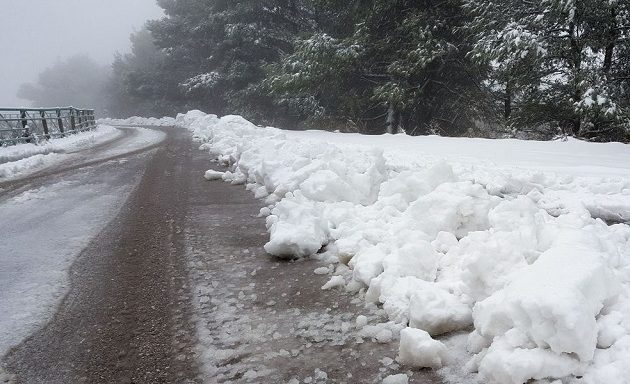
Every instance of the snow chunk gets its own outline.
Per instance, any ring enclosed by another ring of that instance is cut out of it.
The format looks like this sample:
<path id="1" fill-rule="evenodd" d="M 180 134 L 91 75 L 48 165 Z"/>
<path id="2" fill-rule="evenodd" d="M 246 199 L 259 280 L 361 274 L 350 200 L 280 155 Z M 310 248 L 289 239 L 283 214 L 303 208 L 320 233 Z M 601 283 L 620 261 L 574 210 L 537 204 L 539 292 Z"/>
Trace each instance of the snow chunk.
<path id="1" fill-rule="evenodd" d="M 386 377 L 383 379 L 382 384 L 408 384 L 409 380 L 408 376 L 405 374 L 397 374 L 395 375 L 390 375 Z"/>
<path id="2" fill-rule="evenodd" d="M 319 267 L 315 269 L 314 272 L 317 275 L 324 275 L 329 273 L 330 271 L 328 267 Z"/>
<path id="3" fill-rule="evenodd" d="M 345 285 L 345 281 L 343 277 L 344 276 L 335 275 L 337 276 L 332 276 L 328 282 L 323 286 L 321 288 L 322 290 L 326 290 L 331 289 L 337 287 L 342 287 Z"/>
<path id="4" fill-rule="evenodd" d="M 328 242 L 327 226 L 322 222 L 321 211 L 318 206 L 307 200 L 301 194 L 297 193 L 292 198 L 288 197 L 279 202 L 272 210 L 272 215 L 268 216 L 266 220 L 270 235 L 270 241 L 263 246 L 267 252 L 275 256 L 288 258 L 297 257 L 305 257 L 314 254 Z"/>
<path id="5" fill-rule="evenodd" d="M 360 316 L 357 316 L 355 324 L 357 329 L 360 329 L 364 327 L 368 324 L 368 320 L 366 316 L 362 315 L 358 315 Z"/>
<path id="6" fill-rule="evenodd" d="M 558 240 L 559 244 L 542 254 L 535 263 L 525 269 L 505 288 L 476 305 L 473 313 L 476 332 L 487 340 L 490 347 L 480 354 L 479 371 L 484 377 L 493 378 L 502 383 L 518 383 L 543 377 L 560 378 L 576 372 L 579 362 L 588 362 L 593 359 L 598 341 L 597 317 L 601 311 L 615 301 L 621 285 L 604 262 L 605 256 L 583 245 L 589 240 L 575 240 L 589 236 L 581 230 L 564 235 Z M 575 242 L 565 242 L 573 238 Z M 504 365 L 510 360 L 509 366 Z"/>
<path id="7" fill-rule="evenodd" d="M 525 383 L 532 379 L 536 380 L 563 377 L 573 374 L 579 374 L 580 369 L 579 361 L 565 354 L 556 354 L 548 350 L 540 349 L 515 348 L 507 343 L 498 342 L 489 349 L 479 369 L 480 376 L 489 383 L 506 384 L 520 384 Z"/>
<path id="8" fill-rule="evenodd" d="M 445 345 L 440 342 L 435 340 L 426 332 L 422 330 L 411 328 L 404 328 L 400 334 L 400 341 L 399 352 L 397 360 L 401 364 L 419 368 L 427 367 L 432 368 L 440 368 L 447 361 L 447 349 Z"/>
<path id="9" fill-rule="evenodd" d="M 433 284 L 426 287 L 413 293 L 410 300 L 410 307 L 409 326 L 415 328 L 421 329 L 433 336 L 457 330 L 465 329 L 472 324 L 472 312 L 470 306 L 462 301 L 461 297 L 454 295 L 443 289 L 439 288 Z"/>
<path id="10" fill-rule="evenodd" d="M 205 179 L 210 181 L 213 180 L 222 180 L 222 179 L 225 174 L 226 173 L 218 171 L 212 170 L 207 170 L 204 175 L 204 177 Z"/>

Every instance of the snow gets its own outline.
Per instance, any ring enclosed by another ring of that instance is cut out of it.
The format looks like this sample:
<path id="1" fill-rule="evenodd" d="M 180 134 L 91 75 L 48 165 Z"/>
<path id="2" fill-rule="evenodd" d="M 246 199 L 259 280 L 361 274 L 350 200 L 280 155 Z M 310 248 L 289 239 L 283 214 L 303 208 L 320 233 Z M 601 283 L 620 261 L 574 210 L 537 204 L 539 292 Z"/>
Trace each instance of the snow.
<path id="1" fill-rule="evenodd" d="M 171 117 L 153 118 L 155 117 L 141 117 L 135 116 L 128 118 L 124 119 L 106 118 L 99 119 L 98 122 L 100 124 L 104 124 L 118 126 L 171 126 L 175 125 L 175 119 Z"/>
<path id="2" fill-rule="evenodd" d="M 67 291 L 70 279 L 68 271 L 79 254 L 117 213 L 142 176 L 141 172 L 125 159 L 106 160 L 112 157 L 156 144 L 164 138 L 164 133 L 133 127 L 134 134 L 117 143 L 115 147 L 100 151 L 74 152 L 100 142 L 94 135 L 107 139 L 115 135 L 117 130 L 102 126 L 94 132 L 88 132 L 63 139 L 53 140 L 43 146 L 46 150 L 64 152 L 31 155 L 40 150 L 40 146 L 24 145 L 0 149 L 0 156 L 28 156 L 19 161 L 29 161 L 40 156 L 57 156 L 75 166 L 84 161 L 104 160 L 104 168 L 94 165 L 49 177 L 35 179 L 23 188 L 5 191 L 0 198 L 0 231 L 2 238 L 0 245 L 0 357 L 37 329 L 46 323 Z"/>
<path id="3" fill-rule="evenodd" d="M 312 131 L 298 132 L 258 127 L 238 116 L 219 117 L 194 111 L 177 117 L 177 124 L 190 130 L 212 158 L 231 167 L 224 175 L 210 174 L 232 184 L 243 184 L 268 206 L 260 212 L 265 217 L 270 238 L 264 250 L 279 257 L 294 258 L 313 256 L 344 265 L 349 272 L 331 277 L 352 293 L 366 288 L 365 302 L 382 306 L 391 321 L 387 326 L 363 325 L 363 336 L 385 343 L 400 338 L 400 361 L 413 366 L 446 366 L 438 371 L 449 381 L 470 382 L 470 371 L 479 383 L 523 383 L 529 380 L 557 379 L 573 383 L 624 382 L 630 376 L 627 353 L 630 324 L 630 226 L 622 224 L 630 219 L 630 147 L 618 143 L 596 144 L 574 140 L 546 142 L 390 135 L 370 136 Z M 461 343 L 461 334 L 467 335 L 468 342 Z M 442 334 L 441 343 L 430 338 Z"/>
<path id="4" fill-rule="evenodd" d="M 222 180 L 223 177 L 225 173 L 211 170 L 209 170 L 205 172 L 204 177 L 205 179 L 210 180 Z"/>
<path id="5" fill-rule="evenodd" d="M 87 183 L 77 177 L 24 192 L 0 203 L 0 232 L 4 235 L 0 245 L 2 260 L 0 267 L 0 356 L 4 355 L 10 347 L 16 345 L 33 331 L 45 323 L 66 291 L 69 284 L 68 270 L 78 254 L 115 214 L 132 188 L 131 181 L 115 188 L 106 182 Z"/>
<path id="6" fill-rule="evenodd" d="M 400 338 L 399 354 L 396 361 L 404 365 L 420 368 L 439 368 L 443 365 L 447 358 L 447 349 L 445 345 L 440 342 L 435 340 L 426 332 L 420 329 L 414 328 L 406 328 L 401 331 Z"/>
<path id="7" fill-rule="evenodd" d="M 345 286 L 345 279 L 341 276 L 332 276 L 328 282 L 321 287 L 322 290 L 326 290 L 331 289 L 337 287 L 341 287 Z"/>
<path id="8" fill-rule="evenodd" d="M 409 379 L 407 375 L 405 374 L 395 374 L 397 375 L 392 375 L 388 376 L 383 379 L 382 384 L 408 384 Z"/>
<path id="9" fill-rule="evenodd" d="M 116 137 L 120 134 L 115 128 L 105 125 L 99 125 L 94 130 L 81 132 L 62 138 L 53 139 L 37 144 L 28 143 L 5 147 L 0 147 L 0 180 L 12 178 L 30 170 L 39 169 L 53 164 L 64 158 L 63 154 L 87 148 L 101 143 Z"/>
<path id="10" fill-rule="evenodd" d="M 111 148 L 95 154 L 90 152 L 85 158 L 81 151 L 100 145 L 103 145 L 120 137 L 122 133 L 120 129 L 100 124 L 95 130 L 80 133 L 64 138 L 54 139 L 38 144 L 21 144 L 9 147 L 0 148 L 0 181 L 6 181 L 24 177 L 45 169 L 65 163 L 85 161 L 96 161 L 148 147 L 162 141 L 166 136 L 164 132 L 142 128 L 125 128 L 131 131 L 132 139 L 121 141 Z"/>

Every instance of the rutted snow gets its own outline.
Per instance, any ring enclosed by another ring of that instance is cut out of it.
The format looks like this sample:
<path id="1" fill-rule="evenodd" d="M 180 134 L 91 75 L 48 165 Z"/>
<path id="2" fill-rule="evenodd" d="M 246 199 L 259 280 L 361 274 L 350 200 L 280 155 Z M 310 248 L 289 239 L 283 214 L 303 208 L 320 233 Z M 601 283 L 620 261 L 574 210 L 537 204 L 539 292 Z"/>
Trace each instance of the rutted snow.
<path id="1" fill-rule="evenodd" d="M 209 173 L 207 178 L 242 184 L 267 203 L 267 227 L 271 237 L 264 249 L 280 257 L 305 257 L 321 252 L 326 261 L 334 259 L 351 267 L 344 282 L 349 293 L 367 287 L 366 301 L 381 304 L 393 323 L 403 328 L 400 359 L 413 365 L 448 365 L 440 371 L 448 380 L 467 377 L 467 371 L 457 371 L 463 358 L 481 383 L 523 383 L 529 380 L 558 379 L 573 383 L 624 382 L 630 375 L 629 353 L 630 349 L 630 225 L 608 225 L 598 218 L 623 222 L 630 218 L 630 147 L 622 144 L 594 144 L 571 140 L 567 142 L 535 142 L 384 135 L 379 137 L 318 132 L 293 132 L 257 127 L 238 116 L 217 117 L 194 111 L 177 117 L 177 124 L 188 128 L 212 156 L 232 167 L 228 173 Z M 456 349 L 447 351 L 430 336 L 455 332 L 468 331 L 467 353 L 460 342 L 449 343 Z"/>
<path id="2" fill-rule="evenodd" d="M 119 131 L 110 126 L 104 125 L 100 125 L 92 131 L 81 132 L 67 137 L 54 139 L 38 144 L 20 144 L 8 147 L 0 147 L 0 180 L 11 178 L 33 169 L 39 169 L 57 162 L 63 159 L 65 153 L 87 148 L 93 146 L 120 135 Z"/>
<path id="3" fill-rule="evenodd" d="M 114 147 L 96 154 L 91 153 L 83 159 L 80 151 L 104 143 L 121 135 L 120 129 L 100 124 L 95 130 L 76 134 L 68 137 L 55 139 L 39 144 L 22 144 L 4 148 L 0 148 L 0 180 L 4 181 L 26 176 L 40 170 L 58 165 L 64 162 L 96 161 L 119 155 L 151 146 L 160 142 L 166 137 L 165 132 L 137 127 L 125 129 L 133 130 L 132 138 L 120 142 Z"/>
<path id="4" fill-rule="evenodd" d="M 113 125 L 134 126 L 171 126 L 175 125 L 175 119 L 171 117 L 164 117 L 160 118 L 148 117 L 149 118 L 135 116 L 128 118 L 124 119 L 104 118 L 98 120 L 98 123 L 103 124 Z"/>
<path id="5" fill-rule="evenodd" d="M 89 131 L 81 132 L 66 137 L 53 139 L 37 144 L 28 143 L 15 145 L 7 147 L 0 147 L 0 163 L 3 163 L 15 161 L 36 155 L 44 155 L 56 152 L 65 152 L 85 148 L 96 144 L 104 140 L 120 135 L 119 131 L 112 127 L 107 125 L 99 125 L 94 129 Z"/>

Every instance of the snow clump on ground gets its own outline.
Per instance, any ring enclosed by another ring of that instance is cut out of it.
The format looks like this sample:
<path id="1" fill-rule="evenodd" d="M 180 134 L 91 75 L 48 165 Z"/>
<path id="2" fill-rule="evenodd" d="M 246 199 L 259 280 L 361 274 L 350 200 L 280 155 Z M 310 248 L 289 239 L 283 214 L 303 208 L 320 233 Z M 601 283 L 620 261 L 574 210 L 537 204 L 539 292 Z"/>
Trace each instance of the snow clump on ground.
<path id="1" fill-rule="evenodd" d="M 561 169 L 538 172 L 514 166 L 502 169 L 486 161 L 452 161 L 422 154 L 424 144 L 437 138 L 412 138 L 403 135 L 361 138 L 363 146 L 344 139 L 344 134 L 320 132 L 297 133 L 256 126 L 239 116 L 221 117 L 194 111 L 177 116 L 176 124 L 188 128 L 211 156 L 230 168 L 225 172 L 208 171 L 206 178 L 244 185 L 267 204 L 264 214 L 271 239 L 265 246 L 267 253 L 286 258 L 298 258 L 323 253 L 350 267 L 350 273 L 333 277 L 326 288 L 343 287 L 350 292 L 364 290 L 367 302 L 381 305 L 401 335 L 399 361 L 412 366 L 437 368 L 449 362 L 451 352 L 434 336 L 468 331 L 466 370 L 476 373 L 478 382 L 507 384 L 561 379 L 563 383 L 625 383 L 630 375 L 630 226 L 618 222 L 630 220 L 630 173 L 626 168 L 616 175 L 614 167 L 606 168 L 601 177 L 561 174 Z M 542 144 L 497 140 L 495 151 L 509 152 L 509 148 L 537 150 Z M 470 145 L 475 142 L 443 138 L 439 145 Z M 583 148 L 582 142 L 573 141 L 543 144 L 574 148 Z M 630 149 L 614 147 L 625 158 L 630 156 Z M 380 141 L 395 143 L 390 148 Z"/>

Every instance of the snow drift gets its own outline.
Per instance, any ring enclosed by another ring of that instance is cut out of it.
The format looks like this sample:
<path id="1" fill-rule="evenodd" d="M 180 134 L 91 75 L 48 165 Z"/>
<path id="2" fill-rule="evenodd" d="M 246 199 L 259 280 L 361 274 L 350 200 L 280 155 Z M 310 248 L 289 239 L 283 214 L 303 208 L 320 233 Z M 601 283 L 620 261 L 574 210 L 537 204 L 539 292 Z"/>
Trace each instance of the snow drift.
<path id="1" fill-rule="evenodd" d="M 402 332 L 399 361 L 416 366 L 438 367 L 449 363 L 449 351 L 432 337 L 457 331 L 469 332 L 467 370 L 477 373 L 477 381 L 492 383 L 524 383 L 531 379 L 583 383 L 626 383 L 630 374 L 630 298 L 630 226 L 622 224 L 608 225 L 602 218 L 614 223 L 630 219 L 630 171 L 618 162 L 630 158 L 630 148 L 621 145 L 591 144 L 576 141 L 548 143 L 436 138 L 412 138 L 404 135 L 368 137 L 321 132 L 294 132 L 258 127 L 238 116 L 221 117 L 193 111 L 176 117 L 176 124 L 189 129 L 205 151 L 230 168 L 227 172 L 208 171 L 207 179 L 243 184 L 268 205 L 263 209 L 270 238 L 264 249 L 275 256 L 292 258 L 316 255 L 350 266 L 333 285 L 344 285 L 347 291 L 364 292 L 366 301 L 381 304 L 393 322 L 410 327 Z M 531 164 L 499 166 L 486 158 L 445 156 L 426 153 L 432 143 L 456 153 L 465 153 L 478 143 L 494 153 L 541 153 L 553 160 L 553 150 L 573 152 L 593 148 L 597 153 L 616 150 L 615 164 L 601 157 L 600 171 L 581 174 L 563 158 L 560 167 L 539 172 Z"/>

